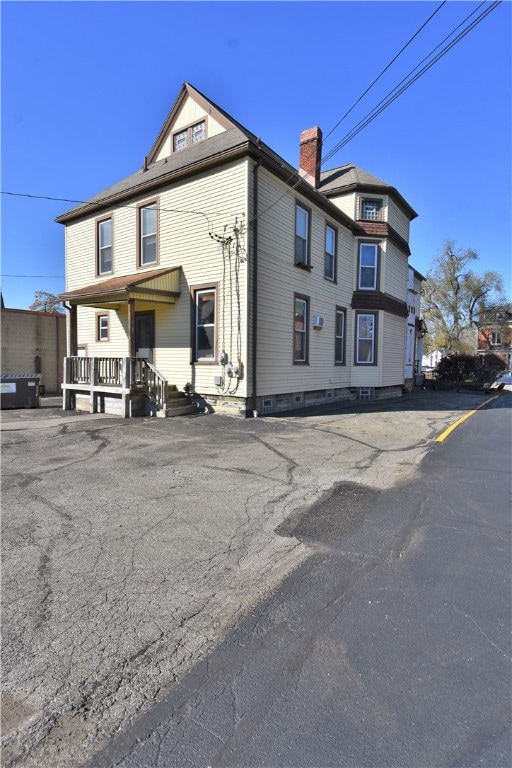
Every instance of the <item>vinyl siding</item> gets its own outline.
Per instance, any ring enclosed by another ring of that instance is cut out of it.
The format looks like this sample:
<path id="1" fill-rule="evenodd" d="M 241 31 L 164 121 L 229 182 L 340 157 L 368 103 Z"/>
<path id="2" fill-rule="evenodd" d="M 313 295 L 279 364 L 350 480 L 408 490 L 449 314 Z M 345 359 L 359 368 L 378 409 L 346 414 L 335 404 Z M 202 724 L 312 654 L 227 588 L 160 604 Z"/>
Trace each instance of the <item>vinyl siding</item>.
<path id="1" fill-rule="evenodd" d="M 390 226 L 403 238 L 408 242 L 409 238 L 410 223 L 407 217 L 396 204 L 390 198 L 388 201 L 388 208 L 387 219 Z"/>
<path id="2" fill-rule="evenodd" d="M 382 374 L 382 386 L 403 385 L 404 377 L 405 353 L 405 336 L 406 320 L 387 313 L 381 313 L 382 329 L 382 356 L 381 360 Z"/>
<path id="3" fill-rule="evenodd" d="M 165 189 L 159 193 L 159 263 L 148 265 L 148 269 L 181 267 L 180 282 L 181 294 L 174 305 L 137 301 L 135 310 L 155 309 L 155 350 L 154 363 L 170 382 L 181 386 L 190 381 L 202 393 L 218 393 L 218 388 L 213 383 L 213 376 L 222 374 L 222 366 L 198 364 L 191 368 L 191 288 L 197 285 L 204 286 L 218 284 L 218 326 L 222 317 L 222 303 L 224 299 L 226 323 L 224 343 L 231 360 L 236 363 L 236 335 L 238 324 L 238 299 L 242 310 L 240 317 L 242 361 L 247 371 L 247 324 L 244 309 L 247 302 L 247 259 L 240 265 L 238 297 L 233 269 L 234 254 L 231 250 L 231 280 L 229 258 L 224 265 L 221 246 L 211 235 L 231 234 L 235 220 L 247 222 L 247 161 L 240 161 Z M 67 290 L 102 281 L 105 277 L 95 277 L 95 221 L 91 218 L 67 226 Z M 119 312 L 109 311 L 110 342 L 96 342 L 95 316 L 99 309 L 78 308 L 78 344 L 87 344 L 88 355 L 128 355 L 127 305 L 120 305 Z M 113 210 L 113 241 L 114 277 L 137 273 L 144 275 L 144 270 L 137 270 L 136 236 L 137 204 L 154 198 L 136 198 L 125 207 Z M 246 382 L 246 377 L 240 383 L 237 394 L 245 396 Z M 220 353 L 222 336 L 218 337 Z M 246 246 L 247 234 L 243 238 Z"/>
<path id="4" fill-rule="evenodd" d="M 310 204 L 281 184 L 265 171 L 259 170 L 259 209 L 265 212 L 259 220 L 258 255 L 258 394 L 264 395 L 348 386 L 350 379 L 349 367 L 334 366 L 335 307 L 340 306 L 349 308 L 352 290 L 353 257 L 352 236 L 346 229 L 326 217 L 322 211 L 313 209 L 311 213 L 311 272 L 294 266 L 295 215 L 296 200 L 311 208 Z M 309 365 L 297 365 L 293 363 L 294 311 L 294 297 L 296 293 L 309 296 Z M 334 284 L 324 279 L 325 221 L 338 228 L 338 283 Z M 326 318 L 323 330 L 313 330 L 311 321 L 313 313 Z"/>
<path id="5" fill-rule="evenodd" d="M 329 200 L 344 213 L 354 220 L 356 216 L 356 193 L 351 193 L 353 194 L 342 195 L 335 197 L 330 197 Z"/>
<path id="6" fill-rule="evenodd" d="M 403 301 L 406 301 L 407 295 L 408 263 L 407 257 L 402 253 L 391 243 L 388 240 L 385 244 L 385 248 L 382 252 L 381 279 L 381 290 L 386 293 Z"/>

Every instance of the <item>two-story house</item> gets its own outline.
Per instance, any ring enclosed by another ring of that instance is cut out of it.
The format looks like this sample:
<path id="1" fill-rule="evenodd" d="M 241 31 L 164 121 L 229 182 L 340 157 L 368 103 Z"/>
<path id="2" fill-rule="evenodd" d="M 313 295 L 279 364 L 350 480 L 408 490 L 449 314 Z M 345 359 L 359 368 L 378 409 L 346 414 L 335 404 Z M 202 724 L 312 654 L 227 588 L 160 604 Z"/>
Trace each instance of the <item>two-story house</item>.
<path id="1" fill-rule="evenodd" d="M 178 392 L 200 396 L 208 407 L 244 414 L 263 413 L 350 398 L 376 398 L 401 393 L 411 377 L 419 324 L 411 341 L 411 295 L 419 296 L 421 275 L 409 269 L 409 223 L 417 215 L 396 189 L 352 165 L 321 173 L 321 131 L 317 127 L 301 133 L 299 170 L 293 168 L 257 137 L 190 85 L 185 83 L 140 170 L 57 218 L 66 228 L 66 291 L 61 297 L 69 306 L 69 346 L 65 369 L 65 405 L 131 414 L 147 412 L 148 390 L 157 413 L 164 415 Z"/>

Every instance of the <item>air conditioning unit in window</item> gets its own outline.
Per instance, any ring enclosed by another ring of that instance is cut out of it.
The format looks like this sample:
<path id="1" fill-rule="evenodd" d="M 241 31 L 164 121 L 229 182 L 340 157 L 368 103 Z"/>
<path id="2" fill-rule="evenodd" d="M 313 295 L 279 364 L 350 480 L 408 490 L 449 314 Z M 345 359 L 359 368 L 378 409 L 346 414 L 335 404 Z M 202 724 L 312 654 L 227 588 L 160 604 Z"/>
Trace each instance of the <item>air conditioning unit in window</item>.
<path id="1" fill-rule="evenodd" d="M 312 322 L 314 330 L 315 329 L 321 329 L 324 327 L 325 319 L 323 316 L 319 315 L 313 315 Z"/>

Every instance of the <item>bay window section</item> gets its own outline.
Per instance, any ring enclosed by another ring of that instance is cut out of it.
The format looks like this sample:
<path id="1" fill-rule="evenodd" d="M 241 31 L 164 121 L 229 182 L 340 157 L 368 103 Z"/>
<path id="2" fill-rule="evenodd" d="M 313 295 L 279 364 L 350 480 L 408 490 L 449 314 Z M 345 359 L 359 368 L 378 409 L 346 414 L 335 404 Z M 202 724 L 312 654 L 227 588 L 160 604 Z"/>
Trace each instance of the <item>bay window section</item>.
<path id="1" fill-rule="evenodd" d="M 376 290 L 377 286 L 379 246 L 375 243 L 361 243 L 359 250 L 359 263 L 358 288 L 362 290 Z"/>
<path id="2" fill-rule="evenodd" d="M 375 313 L 358 313 L 356 316 L 356 348 L 355 363 L 361 365 L 375 365 L 377 358 L 376 352 L 377 326 L 377 317 Z"/>
<path id="3" fill-rule="evenodd" d="M 216 288 L 209 288 L 195 291 L 195 361 L 201 361 L 214 362 L 216 359 Z"/>

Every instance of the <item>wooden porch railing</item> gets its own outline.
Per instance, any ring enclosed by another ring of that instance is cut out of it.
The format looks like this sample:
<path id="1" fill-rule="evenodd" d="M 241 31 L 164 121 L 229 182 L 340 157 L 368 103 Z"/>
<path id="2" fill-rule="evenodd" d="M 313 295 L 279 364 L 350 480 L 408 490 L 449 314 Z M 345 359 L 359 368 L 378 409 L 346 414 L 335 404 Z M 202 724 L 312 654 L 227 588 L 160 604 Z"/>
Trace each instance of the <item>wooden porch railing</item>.
<path id="1" fill-rule="evenodd" d="M 143 358 L 121 357 L 90 357 L 74 356 L 64 358 L 64 381 L 62 386 L 64 397 L 63 410 L 70 410 L 73 393 L 80 392 L 89 392 L 91 412 L 96 412 L 96 403 L 98 394 L 120 394 L 123 401 L 125 416 L 129 415 L 129 402 L 131 394 L 141 390 L 145 390 L 159 411 L 165 411 L 168 397 L 168 383 L 164 376 L 148 361 Z"/>

